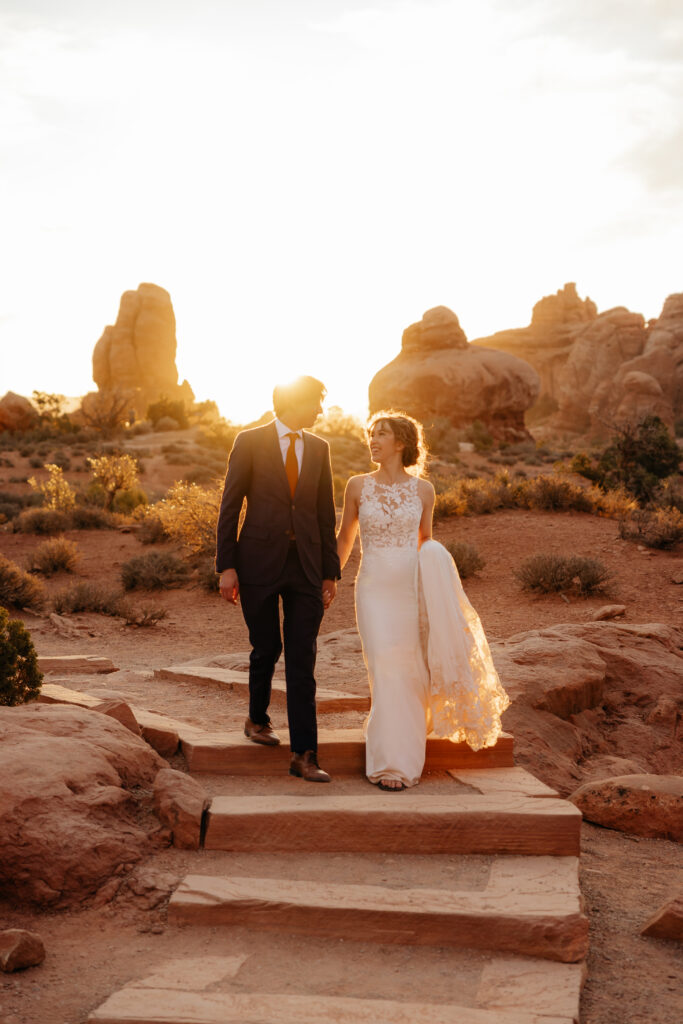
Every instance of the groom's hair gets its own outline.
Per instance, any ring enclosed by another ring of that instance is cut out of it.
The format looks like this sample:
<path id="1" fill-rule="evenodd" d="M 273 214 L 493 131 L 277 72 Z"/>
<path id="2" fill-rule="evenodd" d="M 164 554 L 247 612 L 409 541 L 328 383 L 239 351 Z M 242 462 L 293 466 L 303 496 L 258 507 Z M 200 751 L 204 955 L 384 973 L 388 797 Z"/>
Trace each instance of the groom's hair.
<path id="1" fill-rule="evenodd" d="M 310 376 L 302 376 L 285 384 L 276 385 L 273 392 L 273 408 L 278 418 L 289 410 L 305 405 L 310 402 L 322 401 L 326 394 L 326 389 L 322 382 Z"/>

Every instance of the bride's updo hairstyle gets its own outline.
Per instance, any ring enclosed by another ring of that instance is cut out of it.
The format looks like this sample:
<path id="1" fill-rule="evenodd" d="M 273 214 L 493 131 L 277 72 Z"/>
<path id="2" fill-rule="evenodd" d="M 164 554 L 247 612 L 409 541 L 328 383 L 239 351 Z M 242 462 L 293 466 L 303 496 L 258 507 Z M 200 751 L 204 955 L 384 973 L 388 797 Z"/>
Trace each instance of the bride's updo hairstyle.
<path id="1" fill-rule="evenodd" d="M 426 466 L 427 450 L 422 424 L 406 413 L 393 410 L 381 410 L 372 415 L 366 426 L 366 433 L 368 440 L 374 427 L 381 422 L 389 427 L 397 441 L 403 445 L 402 461 L 404 468 L 415 467 L 413 474 L 419 476 L 423 475 Z"/>

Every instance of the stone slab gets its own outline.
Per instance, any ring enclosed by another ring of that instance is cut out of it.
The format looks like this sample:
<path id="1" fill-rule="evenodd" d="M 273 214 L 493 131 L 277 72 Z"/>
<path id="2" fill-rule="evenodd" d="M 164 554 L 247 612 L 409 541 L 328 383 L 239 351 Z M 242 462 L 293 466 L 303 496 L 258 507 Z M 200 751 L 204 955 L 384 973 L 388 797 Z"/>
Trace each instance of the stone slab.
<path id="1" fill-rule="evenodd" d="M 63 656 L 38 656 L 38 669 L 45 674 L 58 672 L 65 674 L 95 674 L 116 672 L 117 668 L 112 661 L 108 658 L 91 655 L 67 655 Z"/>
<path id="2" fill-rule="evenodd" d="M 581 992 L 587 974 L 585 963 L 567 964 L 549 961 L 497 957 L 484 966 L 476 998 L 477 1004 L 503 1013 L 524 1006 L 533 1007 L 534 1011 L 544 1016 L 560 1016 L 578 1024 Z"/>
<path id="3" fill-rule="evenodd" d="M 244 963 L 249 958 L 247 954 L 226 957 L 216 956 L 207 956 L 192 958 L 173 958 L 161 966 L 152 974 L 130 983 L 130 987 L 185 991 L 197 992 L 226 979 L 235 977 Z"/>
<path id="4" fill-rule="evenodd" d="M 220 774 L 259 776 L 287 772 L 291 754 L 289 744 L 283 743 L 277 747 L 266 747 L 249 742 L 241 732 L 211 733 L 180 740 L 190 771 Z M 455 744 L 446 739 L 427 737 L 425 771 L 443 771 L 453 768 L 500 768 L 513 766 L 513 736 L 503 732 L 495 746 L 474 752 L 464 743 Z M 360 729 L 340 729 L 336 730 L 320 730 L 318 749 L 320 764 L 333 775 L 365 774 L 365 743 Z"/>
<path id="5" fill-rule="evenodd" d="M 230 992 L 197 993 L 127 987 L 115 993 L 88 1017 L 88 1024 L 386 1024 L 517 1024 L 573 1024 L 570 1017 L 539 1015 L 528 1010 L 504 1011 L 446 1005 L 358 999 L 341 997 Z"/>
<path id="6" fill-rule="evenodd" d="M 536 892 L 532 884 L 522 885 L 522 891 L 510 891 L 496 887 L 479 892 L 455 892 L 438 889 L 397 889 L 378 886 L 246 877 L 214 877 L 188 875 L 174 892 L 169 905 L 169 921 L 212 927 L 223 925 L 344 940 L 408 945 L 486 949 L 570 962 L 582 959 L 587 953 L 588 921 L 582 913 L 578 883 L 572 893 L 562 888 Z"/>
<path id="7" fill-rule="evenodd" d="M 208 813 L 205 849 L 232 851 L 289 852 L 297 851 L 486 854 L 507 854 L 579 856 L 581 813 L 565 800 L 510 796 L 428 796 L 418 793 L 385 794 L 379 791 L 363 797 L 334 796 L 327 793 L 317 795 L 237 797 L 221 796 L 214 798 Z"/>
<path id="8" fill-rule="evenodd" d="M 153 672 L 155 678 L 171 680 L 182 682 L 214 684 L 248 698 L 248 673 L 202 665 L 190 664 L 157 669 Z M 367 711 L 370 707 L 370 694 L 355 694 L 325 689 L 318 687 L 316 695 L 316 705 L 319 713 L 329 713 L 356 710 Z M 272 684 L 271 705 L 279 709 L 286 708 L 286 684 L 280 679 L 274 678 Z"/>
<path id="9" fill-rule="evenodd" d="M 484 795 L 502 795 L 506 793 L 520 795 L 542 797 L 559 797 L 558 792 L 547 785 L 523 768 L 516 766 L 498 769 L 462 769 L 456 768 L 448 769 L 449 774 L 456 780 L 472 787 Z"/>
<path id="10" fill-rule="evenodd" d="M 672 941 L 683 942 L 683 893 L 670 901 L 659 909 L 648 921 L 640 933 L 644 936 L 653 937 Z"/>

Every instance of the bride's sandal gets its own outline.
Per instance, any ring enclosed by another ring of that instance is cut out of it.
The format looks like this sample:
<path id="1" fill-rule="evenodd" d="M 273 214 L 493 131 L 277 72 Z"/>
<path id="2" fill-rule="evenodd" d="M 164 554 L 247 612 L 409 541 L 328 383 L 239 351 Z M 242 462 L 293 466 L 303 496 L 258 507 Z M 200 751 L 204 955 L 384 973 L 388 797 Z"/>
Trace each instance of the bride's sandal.
<path id="1" fill-rule="evenodd" d="M 381 779 L 377 784 L 379 789 L 385 792 L 390 792 L 394 793 L 404 791 L 406 788 L 405 784 L 397 780 L 387 780 Z M 398 784 L 391 785 L 387 784 L 394 781 L 398 782 Z"/>

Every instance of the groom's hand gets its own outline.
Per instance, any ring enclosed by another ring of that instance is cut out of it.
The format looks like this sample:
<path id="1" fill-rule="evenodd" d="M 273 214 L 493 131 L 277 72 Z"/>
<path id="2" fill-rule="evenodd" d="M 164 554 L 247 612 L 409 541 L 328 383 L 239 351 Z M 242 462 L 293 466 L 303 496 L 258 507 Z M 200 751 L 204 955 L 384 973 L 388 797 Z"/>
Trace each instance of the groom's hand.
<path id="1" fill-rule="evenodd" d="M 236 606 L 239 594 L 239 582 L 237 574 L 234 569 L 227 569 L 222 572 L 219 585 L 221 597 Z"/>
<path id="2" fill-rule="evenodd" d="M 322 593 L 324 609 L 326 609 L 330 606 L 336 595 L 336 580 L 323 580 L 322 589 Z"/>

